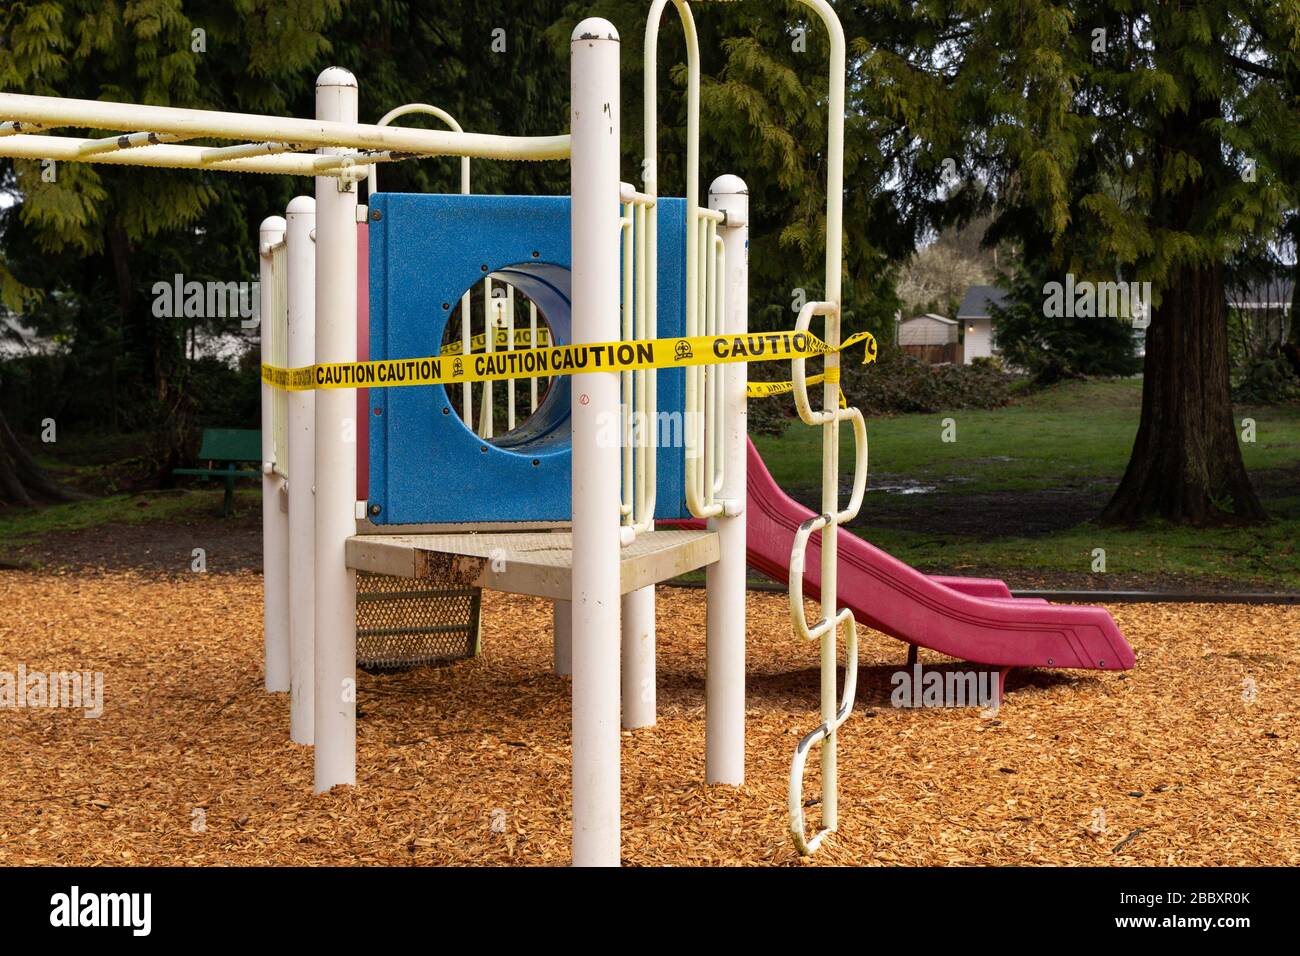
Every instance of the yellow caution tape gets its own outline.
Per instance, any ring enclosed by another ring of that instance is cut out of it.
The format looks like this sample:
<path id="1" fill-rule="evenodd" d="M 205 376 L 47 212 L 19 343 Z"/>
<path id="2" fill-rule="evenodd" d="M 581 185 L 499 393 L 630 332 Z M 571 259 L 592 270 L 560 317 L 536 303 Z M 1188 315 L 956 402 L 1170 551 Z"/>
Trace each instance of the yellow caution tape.
<path id="1" fill-rule="evenodd" d="M 288 391 L 411 386 L 505 380 L 527 377 L 659 369 L 756 361 L 769 361 L 814 358 L 866 343 L 864 364 L 875 360 L 877 348 L 874 338 L 869 332 L 858 332 L 833 349 L 810 332 L 781 332 L 706 336 L 539 347 L 464 356 L 453 354 L 417 358 L 317 364 L 293 369 L 262 365 L 261 380 L 273 387 Z"/>
<path id="2" fill-rule="evenodd" d="M 493 336 L 494 350 L 507 350 L 512 343 L 517 350 L 534 346 L 532 328 L 519 328 L 514 330 L 496 329 Z M 485 351 L 487 340 L 486 332 L 471 336 L 469 352 L 480 352 Z M 443 345 L 440 355 L 463 355 L 463 341 L 453 341 Z M 549 329 L 542 327 L 537 329 L 537 347 L 550 345 Z"/>
<path id="3" fill-rule="evenodd" d="M 746 390 L 747 397 L 752 399 L 777 396 L 787 394 L 794 390 L 794 381 L 752 381 L 747 383 Z M 807 377 L 805 383 L 810 386 L 821 383 L 829 379 L 828 372 Z M 839 391 L 839 399 L 841 407 L 848 407 L 843 391 Z M 838 369 L 834 369 L 835 377 L 828 380 L 835 382 L 839 380 Z"/>

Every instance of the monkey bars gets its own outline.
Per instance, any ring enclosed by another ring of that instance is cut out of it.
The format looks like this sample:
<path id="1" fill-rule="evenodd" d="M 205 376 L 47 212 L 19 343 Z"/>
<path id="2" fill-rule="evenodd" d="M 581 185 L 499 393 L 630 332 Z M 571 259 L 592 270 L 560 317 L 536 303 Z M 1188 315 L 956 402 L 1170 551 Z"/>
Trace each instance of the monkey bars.
<path id="1" fill-rule="evenodd" d="M 0 93 L 0 156 L 38 160 L 75 161 L 171 168 L 210 168 L 228 171 L 315 176 L 357 176 L 348 167 L 426 156 L 447 155 L 508 160 L 562 160 L 569 156 L 570 136 L 514 137 L 449 130 L 430 130 L 169 107 L 5 93 Z M 122 130 L 127 135 L 101 138 L 74 138 L 41 134 L 37 131 L 64 127 Z M 248 141 L 222 148 L 178 145 L 181 141 L 208 138 Z M 319 147 L 350 148 L 355 154 L 325 156 L 295 151 Z"/>

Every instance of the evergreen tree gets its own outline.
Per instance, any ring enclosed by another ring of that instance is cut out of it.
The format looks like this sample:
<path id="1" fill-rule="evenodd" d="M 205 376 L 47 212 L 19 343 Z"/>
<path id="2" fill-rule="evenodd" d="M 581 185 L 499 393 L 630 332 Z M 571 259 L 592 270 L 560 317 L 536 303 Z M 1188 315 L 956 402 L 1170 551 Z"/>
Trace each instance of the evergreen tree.
<path id="1" fill-rule="evenodd" d="M 395 105 L 427 101 L 449 110 L 467 129 L 515 134 L 560 133 L 567 126 L 568 70 L 545 33 L 560 14 L 561 0 L 518 6 L 502 0 L 468 3 L 383 2 L 345 5 L 336 0 L 213 2 L 62 0 L 0 9 L 0 88 L 18 92 L 282 115 L 312 116 L 315 78 L 326 65 L 344 65 L 359 76 L 361 120 L 373 122 Z M 56 182 L 45 182 L 40 164 L 0 160 L 0 186 L 18 203 L 0 211 L 0 293 L 5 308 L 43 336 L 66 344 L 57 364 L 80 385 L 54 392 L 58 403 L 48 414 L 67 412 L 87 425 L 154 431 L 153 466 L 162 481 L 185 452 L 197 418 L 229 403 L 185 356 L 186 333 L 230 331 L 236 321 L 154 316 L 150 289 L 177 273 L 202 282 L 256 279 L 256 223 L 313 187 L 310 179 L 58 163 Z M 567 193 L 567 163 L 474 163 L 475 191 Z M 457 160 L 441 158 L 386 165 L 381 173 L 385 189 L 455 190 Z M 223 373 L 225 384 L 257 396 L 249 381 Z M 59 130 L 62 135 L 109 136 L 114 130 Z M 410 116 L 402 124 L 441 126 L 430 117 Z"/>
<path id="2" fill-rule="evenodd" d="M 163 475 L 179 462 L 195 403 L 186 390 L 185 318 L 156 315 L 148 296 L 154 283 L 181 272 L 194 279 L 232 281 L 255 269 L 255 223 L 286 200 L 287 182 L 271 177 L 242 183 L 223 173 L 61 163 L 49 168 L 37 162 L 12 161 L 13 189 L 24 230 L 6 229 L 3 236 L 9 308 L 17 306 L 38 331 L 77 339 L 79 331 L 97 326 L 114 330 L 102 340 L 115 417 L 120 404 L 128 405 L 133 425 L 149 427 L 155 437 L 154 459 Z M 290 92 L 306 83 L 330 46 L 321 30 L 339 14 L 339 0 L 306 0 L 287 11 L 274 0 L 248 0 L 237 5 L 209 0 L 184 5 L 172 0 L 64 0 L 58 3 L 13 4 L 0 11 L 0 86 L 9 91 L 77 98 L 273 113 L 288 111 Z M 69 258 L 78 265 L 47 291 L 44 302 L 74 300 L 82 306 L 72 314 L 35 305 L 29 275 L 38 274 L 40 257 Z M 60 135 L 109 136 L 113 130 L 59 130 Z"/>
<path id="3" fill-rule="evenodd" d="M 1294 95 L 1300 46 L 1300 5 L 1262 0 L 1079 0 L 1067 6 L 1045 0 L 866 0 L 838 6 L 850 49 L 846 187 L 846 308 L 880 291 L 892 262 L 900 261 L 925 232 L 993 209 L 990 244 L 1012 239 L 1046 258 L 1057 277 L 1152 282 L 1155 304 L 1147 337 L 1142 418 L 1129 467 L 1103 518 L 1124 523 L 1152 515 L 1194 524 L 1265 517 L 1241 461 L 1230 405 L 1224 286 L 1226 266 L 1275 233 L 1296 205 L 1295 164 L 1300 157 L 1300 116 Z M 703 153 L 729 170 L 744 173 L 753 191 L 752 274 L 757 300 L 780 304 L 793 283 L 815 288 L 824 194 L 824 33 L 805 6 L 774 2 L 695 7 L 703 45 Z M 627 73 L 624 114 L 639 95 L 641 4 L 608 0 L 599 7 L 621 28 Z M 684 69 L 680 42 L 661 41 L 661 56 L 680 90 Z M 670 101 L 660 111 L 668 128 L 683 126 Z M 980 179 L 988 189 L 961 188 Z"/>
<path id="4" fill-rule="evenodd" d="M 811 9 L 792 0 L 763 0 L 745 4 L 692 4 L 701 47 L 701 200 L 715 177 L 732 172 L 745 180 L 750 192 L 750 325 L 755 329 L 790 328 L 798 302 L 821 297 L 824 279 L 825 152 L 828 43 L 825 30 Z M 899 265 L 924 229 L 925 196 L 941 184 L 942 163 L 923 161 L 903 179 L 893 177 L 901 158 L 925 151 L 906 120 L 885 109 L 882 89 L 862 83 L 863 52 L 891 28 L 866 5 L 838 5 L 850 44 L 852 63 L 846 115 L 843 302 L 845 330 L 872 329 L 891 340 L 893 316 L 900 305 L 893 287 Z M 622 51 L 622 104 L 625 178 L 639 183 L 643 148 L 642 112 L 644 35 L 647 6 L 639 0 L 572 0 L 552 32 L 558 44 L 583 16 L 604 15 L 619 29 Z M 686 49 L 677 15 L 669 4 L 659 32 L 659 190 L 662 195 L 684 195 Z M 908 86 L 935 86 L 927 77 L 903 77 Z"/>
<path id="5" fill-rule="evenodd" d="M 1093 375 L 1109 376 L 1130 375 L 1138 371 L 1141 366 L 1134 353 L 1133 323 L 1130 316 L 1083 314 L 1074 309 L 1065 310 L 1063 314 L 1048 314 L 1044 289 L 1054 278 L 1051 271 L 1042 262 L 1030 260 L 1018 266 L 1010 286 L 1009 304 L 992 307 L 997 343 L 1004 360 L 1009 366 L 1028 372 L 1038 384 L 1047 385 L 1064 379 Z"/>
<path id="6" fill-rule="evenodd" d="M 1110 278 L 1119 268 L 1130 281 L 1151 281 L 1155 305 L 1147 333 L 1141 420 L 1128 468 L 1102 519 L 1126 524 L 1152 515 L 1190 524 L 1264 519 L 1242 462 L 1230 404 L 1225 287 L 1228 262 L 1251 256 L 1296 205 L 1294 165 L 1300 155 L 1300 116 L 1289 82 L 1300 46 L 1300 6 L 1248 0 L 1083 0 L 1065 7 L 1035 0 L 991 4 L 959 0 L 945 7 L 968 19 L 970 33 L 955 57 L 963 86 L 979 93 L 966 108 L 972 141 L 979 144 L 980 162 L 992 171 L 1001 213 L 992 236 L 1043 237 L 1057 279 L 1069 272 L 1083 278 Z"/>
<path id="7" fill-rule="evenodd" d="M 897 306 L 893 272 L 923 236 L 992 211 L 989 244 L 1011 240 L 1046 263 L 1050 275 L 1152 282 L 1156 302 L 1147 341 L 1142 419 L 1128 471 L 1104 518 L 1128 522 L 1151 514 L 1193 523 L 1263 517 L 1241 462 L 1229 405 L 1224 285 L 1228 264 L 1259 257 L 1280 228 L 1295 235 L 1296 173 L 1300 166 L 1300 5 L 1291 0 L 1078 0 L 1066 6 L 1042 0 L 862 0 L 837 5 L 849 41 L 844 298 L 847 327 L 884 329 Z M 0 85 L 29 92 L 309 115 L 314 74 L 329 60 L 351 67 L 361 78 L 363 119 L 404 101 L 427 100 L 450 109 L 467 128 L 541 134 L 565 127 L 570 29 L 593 12 L 611 18 L 623 35 L 625 179 L 640 178 L 641 50 L 646 6 L 639 0 L 447 3 L 303 1 L 289 9 L 273 0 L 214 2 L 63 0 L 0 10 Z M 63 166 L 52 189 L 18 163 L 21 223 L 36 232 L 41 256 L 80 264 L 43 303 L 21 302 L 25 315 L 72 324 L 78 340 L 99 341 L 169 420 L 181 393 L 180 332 L 141 309 L 142 287 L 184 259 L 221 271 L 256 268 L 250 227 L 300 186 L 285 179 Z M 820 295 L 825 173 L 826 37 L 814 13 L 794 0 L 756 0 L 742 4 L 695 4 L 703 59 L 702 187 L 722 172 L 740 173 L 751 186 L 751 316 L 756 327 L 788 326 L 797 288 L 809 299 Z M 660 36 L 660 192 L 680 195 L 684 149 L 684 47 L 670 6 Z M 565 164 L 499 164 L 475 163 L 477 185 L 494 191 L 563 192 Z M 4 225 L 0 291 L 11 305 L 40 283 L 31 243 L 15 248 L 16 227 Z M 385 188 L 450 188 L 453 161 L 430 160 L 384 168 Z M 190 50 L 195 28 L 206 29 L 207 53 Z"/>

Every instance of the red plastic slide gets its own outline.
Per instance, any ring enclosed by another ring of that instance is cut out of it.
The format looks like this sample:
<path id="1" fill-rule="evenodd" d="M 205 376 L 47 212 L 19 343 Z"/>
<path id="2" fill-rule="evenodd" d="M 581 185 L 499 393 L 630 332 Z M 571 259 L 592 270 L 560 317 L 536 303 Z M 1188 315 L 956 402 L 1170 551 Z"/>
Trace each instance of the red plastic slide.
<path id="1" fill-rule="evenodd" d="M 858 622 L 909 643 L 923 646 L 958 659 L 1001 667 L 1041 667 L 1122 670 L 1134 666 L 1134 653 L 1105 608 L 1051 604 L 1040 599 L 1015 599 L 1000 580 L 928 576 L 842 529 L 838 539 L 840 565 L 838 586 L 840 605 L 850 607 Z M 797 527 L 814 513 L 788 497 L 772 478 L 752 441 L 748 451 L 747 561 L 752 568 L 785 583 L 791 548 Z M 820 533 L 809 541 L 804 588 L 805 597 L 820 596 Z"/>

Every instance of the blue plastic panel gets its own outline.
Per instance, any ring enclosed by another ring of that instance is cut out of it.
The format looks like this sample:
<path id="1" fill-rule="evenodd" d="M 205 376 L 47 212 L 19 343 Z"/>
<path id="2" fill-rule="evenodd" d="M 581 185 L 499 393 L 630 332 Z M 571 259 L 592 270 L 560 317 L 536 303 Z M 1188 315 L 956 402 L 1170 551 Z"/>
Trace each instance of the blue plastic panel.
<path id="1" fill-rule="evenodd" d="M 570 341 L 569 270 L 571 265 L 569 197 L 456 196 L 377 193 L 368 205 L 380 218 L 370 221 L 370 358 L 417 358 L 438 353 L 449 316 L 465 291 L 491 273 L 512 283 L 539 304 L 558 343 Z M 492 442 L 479 439 L 457 416 L 442 385 L 370 390 L 369 428 L 371 521 L 382 524 L 564 520 L 571 518 L 570 378 L 557 378 L 538 409 L 519 429 Z M 671 443 L 659 449 L 657 516 L 685 517 L 681 436 L 685 372 L 674 370 L 658 373 L 659 431 Z M 659 203 L 659 336 L 684 335 L 684 200 L 666 198 Z"/>

